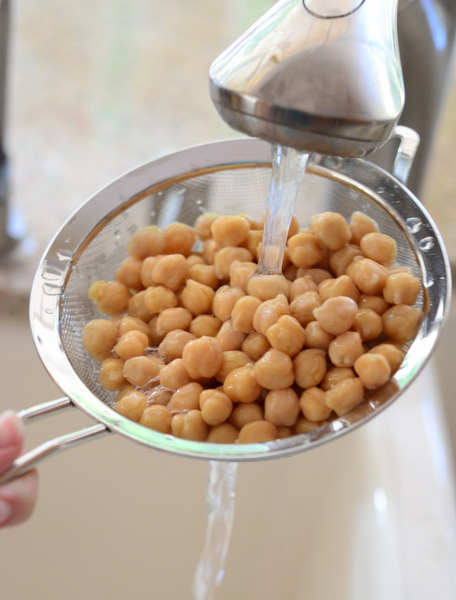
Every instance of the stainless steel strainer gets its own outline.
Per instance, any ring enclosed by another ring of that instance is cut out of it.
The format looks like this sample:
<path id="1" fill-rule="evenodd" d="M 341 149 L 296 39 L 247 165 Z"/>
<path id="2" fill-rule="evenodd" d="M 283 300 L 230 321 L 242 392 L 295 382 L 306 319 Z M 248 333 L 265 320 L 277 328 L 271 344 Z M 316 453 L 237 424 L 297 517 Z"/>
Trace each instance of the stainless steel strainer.
<path id="1" fill-rule="evenodd" d="M 426 314 L 417 336 L 409 349 L 404 362 L 392 381 L 366 399 L 362 405 L 345 416 L 308 433 L 268 443 L 220 445 L 183 440 L 156 432 L 123 417 L 113 410 L 113 395 L 102 388 L 98 381 L 99 364 L 89 357 L 82 344 L 82 329 L 88 321 L 99 316 L 87 293 L 90 283 L 100 279 L 110 280 L 126 253 L 127 241 L 136 229 L 147 224 L 157 224 L 162 227 L 176 220 L 191 224 L 202 212 L 236 213 L 243 211 L 258 219 L 263 214 L 270 181 L 270 144 L 253 139 L 213 143 L 185 150 L 152 162 L 122 177 L 98 193 L 78 210 L 61 229 L 49 246 L 39 266 L 31 292 L 30 317 L 33 336 L 40 356 L 49 373 L 67 397 L 23 411 L 23 419 L 45 414 L 66 406 L 77 406 L 98 423 L 80 431 L 47 442 L 20 458 L 2 479 L 11 478 L 29 469 L 46 456 L 71 445 L 108 432 L 117 432 L 132 440 L 156 449 L 192 457 L 230 461 L 241 461 L 281 457 L 306 450 L 345 434 L 368 420 L 393 402 L 421 370 L 434 348 L 448 311 L 450 294 L 450 272 L 448 259 L 440 236 L 431 218 L 423 207 L 399 179 L 405 180 L 416 140 L 402 127 L 398 132 L 403 141 L 393 177 L 365 160 L 314 155 L 298 196 L 294 212 L 303 226 L 316 213 L 329 210 L 337 211 L 348 217 L 355 211 L 363 211 L 377 222 L 381 231 L 393 237 L 398 245 L 398 262 L 408 266 L 421 281 L 423 291 L 418 302 Z"/>

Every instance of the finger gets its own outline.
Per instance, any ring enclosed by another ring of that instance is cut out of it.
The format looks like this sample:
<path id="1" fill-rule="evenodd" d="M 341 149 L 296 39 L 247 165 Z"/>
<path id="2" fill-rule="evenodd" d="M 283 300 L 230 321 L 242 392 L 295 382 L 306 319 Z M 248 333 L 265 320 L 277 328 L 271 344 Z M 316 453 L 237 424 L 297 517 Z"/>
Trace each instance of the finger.
<path id="1" fill-rule="evenodd" d="M 36 470 L 32 470 L 18 478 L 0 486 L 0 527 L 17 525 L 27 520 L 31 515 L 35 507 L 38 491 L 38 474 Z"/>
<path id="2" fill-rule="evenodd" d="M 21 453 L 24 439 L 23 424 L 17 415 L 12 411 L 8 411 L 0 415 L 0 473 L 4 472 Z"/>

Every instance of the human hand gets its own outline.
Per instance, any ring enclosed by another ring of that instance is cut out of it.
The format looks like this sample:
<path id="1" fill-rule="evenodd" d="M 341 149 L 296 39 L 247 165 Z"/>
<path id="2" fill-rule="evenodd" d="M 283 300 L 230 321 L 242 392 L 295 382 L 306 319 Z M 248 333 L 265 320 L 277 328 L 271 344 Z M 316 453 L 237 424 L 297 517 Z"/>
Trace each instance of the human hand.
<path id="1" fill-rule="evenodd" d="M 38 477 L 35 469 L 13 480 L 0 485 L 0 527 L 20 524 L 30 517 L 35 506 L 38 489 Z M 24 440 L 23 424 L 16 414 L 10 410 L 0 415 L 0 473 L 6 471 L 17 457 L 21 454 Z"/>

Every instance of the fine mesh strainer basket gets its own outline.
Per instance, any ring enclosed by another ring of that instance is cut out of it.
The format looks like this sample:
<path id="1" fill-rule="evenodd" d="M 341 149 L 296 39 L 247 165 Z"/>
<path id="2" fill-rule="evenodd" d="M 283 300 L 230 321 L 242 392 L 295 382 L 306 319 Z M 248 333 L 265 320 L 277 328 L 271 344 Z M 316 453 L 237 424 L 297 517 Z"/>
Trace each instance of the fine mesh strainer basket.
<path id="1" fill-rule="evenodd" d="M 67 397 L 22 412 L 25 419 L 67 406 L 77 406 L 98 422 L 82 430 L 45 443 L 19 459 L 4 478 L 10 478 L 24 472 L 44 457 L 60 449 L 107 432 L 117 432 L 135 441 L 157 449 L 187 456 L 218 460 L 239 461 L 281 457 L 306 450 L 337 437 L 364 423 L 394 401 L 422 369 L 436 343 L 448 310 L 450 293 L 449 263 L 439 234 L 428 213 L 400 181 L 367 161 L 314 155 L 300 189 L 294 212 L 303 227 L 315 213 L 332 210 L 349 217 L 355 211 L 365 212 L 378 223 L 380 231 L 396 239 L 398 250 L 397 262 L 407 266 L 422 282 L 422 292 L 418 302 L 425 314 L 421 327 L 394 379 L 374 393 L 352 412 L 308 433 L 268 443 L 222 445 L 190 441 L 159 433 L 127 419 L 114 411 L 112 393 L 105 391 L 98 382 L 99 365 L 88 356 L 82 341 L 82 330 L 87 321 L 100 316 L 86 292 L 93 281 L 112 279 L 119 264 L 126 255 L 126 243 L 137 228 L 150 224 L 163 227 L 175 220 L 190 224 L 203 212 L 230 213 L 248 213 L 258 220 L 264 212 L 270 182 L 271 146 L 255 138 L 203 145 L 179 152 L 152 162 L 122 177 L 98 193 L 78 210 L 62 228 L 51 243 L 39 266 L 32 289 L 30 311 L 32 333 L 41 359 L 52 377 Z M 395 172 L 400 178 L 401 156 Z"/>

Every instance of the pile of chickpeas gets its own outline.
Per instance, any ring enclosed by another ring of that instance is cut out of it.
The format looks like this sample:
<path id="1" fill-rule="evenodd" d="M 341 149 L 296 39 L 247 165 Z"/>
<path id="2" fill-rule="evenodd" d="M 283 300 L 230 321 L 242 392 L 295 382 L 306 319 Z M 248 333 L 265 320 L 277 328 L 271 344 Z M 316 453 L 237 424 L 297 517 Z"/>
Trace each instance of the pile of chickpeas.
<path id="1" fill-rule="evenodd" d="M 138 229 L 129 240 L 126 259 L 120 264 L 113 281 L 97 281 L 90 286 L 89 295 L 105 318 L 92 319 L 82 331 L 85 349 L 100 364 L 99 379 L 104 389 L 116 393 L 115 411 L 156 431 L 191 440 L 218 443 L 244 443 L 265 442 L 307 432 L 359 405 L 370 391 L 382 387 L 402 364 L 407 343 L 416 336 L 423 314 L 415 305 L 420 292 L 420 282 L 408 269 L 395 264 L 397 252 L 395 240 L 379 231 L 375 222 L 362 212 L 354 212 L 348 222 L 335 211 L 315 215 L 305 230 L 292 218 L 281 273 L 269 275 L 257 272 L 264 226 L 245 215 L 202 214 L 192 226 L 175 222 L 161 230 L 154 225 Z"/>

